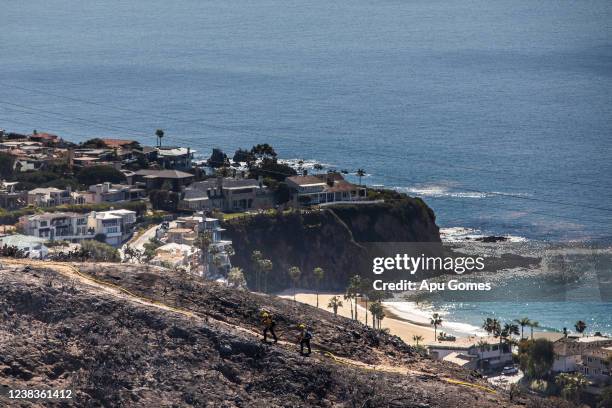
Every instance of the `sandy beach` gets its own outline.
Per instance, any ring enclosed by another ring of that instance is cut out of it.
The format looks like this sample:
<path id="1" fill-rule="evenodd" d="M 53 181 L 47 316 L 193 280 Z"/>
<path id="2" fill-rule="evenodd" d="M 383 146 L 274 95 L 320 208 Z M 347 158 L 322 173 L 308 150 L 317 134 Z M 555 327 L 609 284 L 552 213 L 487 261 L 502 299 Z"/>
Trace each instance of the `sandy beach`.
<path id="1" fill-rule="evenodd" d="M 424 340 L 419 343 L 423 344 L 434 340 L 434 332 L 433 328 L 411 323 L 390 317 L 394 313 L 386 309 L 385 312 L 387 316 L 383 320 L 381 326 L 389 329 L 390 333 L 398 336 L 408 344 L 415 344 L 412 336 L 417 335 L 422 336 Z M 345 317 L 351 318 L 350 302 L 344 300 L 342 294 L 323 293 L 319 295 L 319 307 L 328 311 L 332 312 L 332 308 L 327 308 L 330 299 L 335 295 L 339 296 L 343 302 L 343 306 L 338 309 L 338 314 Z M 310 291 L 303 290 L 299 290 L 296 294 L 296 300 L 309 305 L 316 306 L 316 294 Z M 358 305 L 358 320 L 365 323 L 366 315 L 364 307 Z M 293 299 L 292 291 L 288 289 L 277 296 L 289 299 Z M 368 311 L 368 326 L 372 324 L 371 316 Z"/>

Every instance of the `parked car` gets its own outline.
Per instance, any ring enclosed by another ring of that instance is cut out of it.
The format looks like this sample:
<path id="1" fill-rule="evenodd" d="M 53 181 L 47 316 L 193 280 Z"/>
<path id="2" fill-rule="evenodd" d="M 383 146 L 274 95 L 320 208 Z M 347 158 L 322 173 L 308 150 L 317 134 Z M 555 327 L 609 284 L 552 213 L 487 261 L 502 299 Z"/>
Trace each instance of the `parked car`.
<path id="1" fill-rule="evenodd" d="M 506 366 L 508 367 L 504 367 L 502 371 L 502 375 L 513 375 L 518 373 L 518 368 L 513 366 Z"/>

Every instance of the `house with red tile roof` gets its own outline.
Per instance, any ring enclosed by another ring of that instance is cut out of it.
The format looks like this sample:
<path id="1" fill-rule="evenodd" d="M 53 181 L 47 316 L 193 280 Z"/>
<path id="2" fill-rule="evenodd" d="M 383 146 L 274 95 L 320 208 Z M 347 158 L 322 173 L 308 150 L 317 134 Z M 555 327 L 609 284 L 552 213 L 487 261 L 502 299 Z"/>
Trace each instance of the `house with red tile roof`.
<path id="1" fill-rule="evenodd" d="M 295 176 L 289 177 L 285 180 L 288 186 L 292 190 L 294 205 L 312 205 L 336 202 L 348 202 L 364 200 L 367 198 L 367 194 L 366 187 L 347 182 L 340 173 L 329 173 L 325 174 Z"/>

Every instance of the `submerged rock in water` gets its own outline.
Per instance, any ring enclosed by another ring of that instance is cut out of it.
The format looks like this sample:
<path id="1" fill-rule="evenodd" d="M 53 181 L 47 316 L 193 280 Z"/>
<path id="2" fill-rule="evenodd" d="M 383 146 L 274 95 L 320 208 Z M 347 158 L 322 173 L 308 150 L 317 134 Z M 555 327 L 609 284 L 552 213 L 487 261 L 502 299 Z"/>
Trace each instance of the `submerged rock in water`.
<path id="1" fill-rule="evenodd" d="M 503 242 L 508 241 L 508 238 L 503 236 L 485 236 L 487 237 L 483 237 L 475 238 L 475 242 L 476 241 L 487 243 Z"/>

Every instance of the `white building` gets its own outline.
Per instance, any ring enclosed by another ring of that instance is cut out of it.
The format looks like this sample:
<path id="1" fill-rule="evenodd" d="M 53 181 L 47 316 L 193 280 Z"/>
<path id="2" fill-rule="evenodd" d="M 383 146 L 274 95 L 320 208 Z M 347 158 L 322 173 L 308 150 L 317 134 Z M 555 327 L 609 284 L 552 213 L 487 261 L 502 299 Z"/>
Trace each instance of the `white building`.
<path id="1" fill-rule="evenodd" d="M 486 337 L 471 336 L 466 338 L 461 338 L 454 341 L 438 341 L 427 344 L 430 356 L 436 360 L 447 361 L 467 368 L 487 370 L 489 368 L 502 367 L 513 361 L 512 356 L 511 347 L 506 344 L 499 344 L 499 339 L 490 336 Z"/>
<path id="2" fill-rule="evenodd" d="M 593 381 L 604 386 L 612 384 L 612 368 L 610 363 L 612 356 L 612 346 L 602 346 L 588 349 L 583 353 L 581 362 L 577 366 L 577 370 Z"/>
<path id="3" fill-rule="evenodd" d="M 0 246 L 15 247 L 19 250 L 23 251 L 29 258 L 36 259 L 43 259 L 48 255 L 49 251 L 47 247 L 43 244 L 46 240 L 38 237 L 16 234 L 0 237 Z"/>
<path id="4" fill-rule="evenodd" d="M 112 210 L 100 212 L 93 212 L 89 214 L 88 224 L 90 228 L 94 230 L 96 235 L 100 234 L 104 234 L 106 243 L 113 246 L 119 246 L 130 237 L 133 231 L 133 226 L 136 221 L 136 212 L 129 210 L 122 209 L 118 210 Z"/>
<path id="5" fill-rule="evenodd" d="M 151 260 L 151 264 L 163 266 L 176 267 L 183 267 L 190 269 L 193 265 L 197 264 L 197 260 L 199 257 L 199 250 L 191 246 L 183 244 L 173 243 L 168 243 L 156 249 L 156 256 Z"/>
<path id="6" fill-rule="evenodd" d="M 73 204 L 81 205 L 86 203 L 86 197 L 82 194 L 78 192 L 72 192 L 70 188 L 64 189 L 60 189 L 52 187 L 48 187 L 46 188 L 38 188 L 28 191 L 27 196 L 27 201 L 28 205 L 32 205 L 38 207 L 50 207 L 62 205 Z"/>
<path id="7" fill-rule="evenodd" d="M 42 238 L 49 241 L 58 241 L 63 240 L 77 243 L 85 239 L 93 239 L 96 233 L 95 230 L 88 226 L 88 214 L 82 214 L 70 212 L 58 212 L 54 213 L 46 213 L 20 217 L 20 223 L 26 235 Z"/>
<path id="8" fill-rule="evenodd" d="M 560 339 L 554 342 L 554 346 L 555 358 L 552 369 L 553 372 L 571 372 L 580 371 L 581 364 L 583 363 L 583 356 L 591 350 L 602 347 L 612 346 L 612 339 L 607 337 L 599 336 L 585 336 L 583 337 L 571 336 Z"/>
<path id="9" fill-rule="evenodd" d="M 41 238 L 50 241 L 66 241 L 78 243 L 84 240 L 93 239 L 98 235 L 103 234 L 107 244 L 117 246 L 131 236 L 133 225 L 136 221 L 136 212 L 122 209 L 100 212 L 92 212 L 88 214 L 83 214 L 67 212 L 45 213 L 21 217 L 20 223 L 26 235 Z"/>

